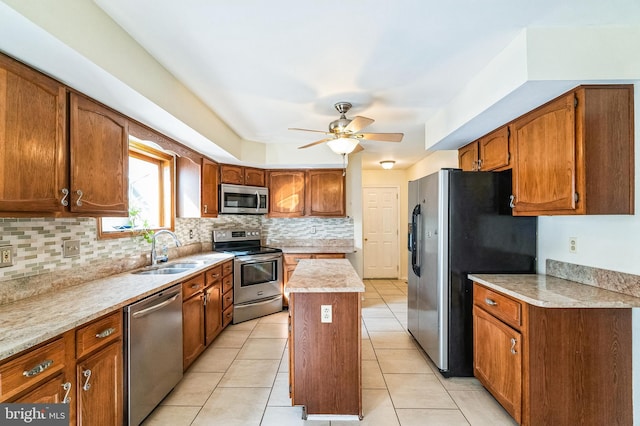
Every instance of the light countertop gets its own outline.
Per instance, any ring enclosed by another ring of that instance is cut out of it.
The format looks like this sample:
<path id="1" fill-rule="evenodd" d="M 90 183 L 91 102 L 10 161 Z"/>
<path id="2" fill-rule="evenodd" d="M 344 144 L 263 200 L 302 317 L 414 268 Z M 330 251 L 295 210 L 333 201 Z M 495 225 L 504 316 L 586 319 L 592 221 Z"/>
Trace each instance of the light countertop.
<path id="1" fill-rule="evenodd" d="M 4 359 L 99 317 L 119 309 L 196 275 L 206 269 L 234 257 L 228 254 L 210 252 L 173 259 L 169 263 L 189 261 L 202 261 L 198 267 L 178 274 L 152 275 L 142 275 L 126 272 L 82 284 L 43 294 L 0 306 L 0 360 Z"/>
<path id="2" fill-rule="evenodd" d="M 365 287 L 362 281 L 353 268 L 350 262 L 345 259 L 301 259 L 298 263 L 294 272 L 285 287 L 285 293 L 306 292 L 306 293 L 317 292 L 365 292 Z"/>
<path id="3" fill-rule="evenodd" d="M 620 293 L 547 275 L 527 274 L 468 274 L 469 279 L 484 285 L 489 288 L 523 301 L 531 305 L 547 308 L 633 308 L 640 307 L 640 299 Z"/>

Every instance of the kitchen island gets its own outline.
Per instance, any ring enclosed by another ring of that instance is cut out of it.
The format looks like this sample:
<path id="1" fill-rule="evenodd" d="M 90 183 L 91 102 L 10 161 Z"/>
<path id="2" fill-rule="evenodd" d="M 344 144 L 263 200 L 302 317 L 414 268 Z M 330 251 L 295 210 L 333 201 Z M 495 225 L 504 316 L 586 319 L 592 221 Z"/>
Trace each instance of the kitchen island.
<path id="1" fill-rule="evenodd" d="M 364 285 L 347 259 L 306 259 L 300 261 L 295 271 L 286 285 L 285 290 L 289 297 L 289 355 L 290 395 L 293 405 L 303 406 L 303 419 L 362 420 L 361 321 L 361 293 L 365 291 Z"/>
<path id="2" fill-rule="evenodd" d="M 640 299 L 623 294 L 547 275 L 523 274 L 470 274 L 469 279 L 473 280 L 474 358 L 474 374 L 513 417 L 521 425 L 554 424 L 631 425 L 633 421 L 631 368 L 632 364 L 631 308 L 640 307 Z"/>

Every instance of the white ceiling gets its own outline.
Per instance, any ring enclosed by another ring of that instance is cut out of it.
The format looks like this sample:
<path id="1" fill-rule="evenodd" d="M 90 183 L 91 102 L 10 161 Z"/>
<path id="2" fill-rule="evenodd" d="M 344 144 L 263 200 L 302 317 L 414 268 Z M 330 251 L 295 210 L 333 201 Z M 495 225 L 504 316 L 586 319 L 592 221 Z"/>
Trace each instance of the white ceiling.
<path id="1" fill-rule="evenodd" d="M 462 91 L 467 83 L 512 41 L 524 27 L 636 25 L 640 24 L 640 2 L 636 0 L 447 0 L 315 0 L 240 0 L 232 1 L 180 0 L 93 0 L 160 63 L 193 92 L 243 139 L 260 142 L 289 144 L 292 149 L 322 137 L 318 134 L 289 131 L 288 126 L 325 130 L 329 122 L 339 117 L 332 105 L 338 101 L 350 101 L 354 106 L 347 116 L 362 115 L 377 120 L 365 130 L 373 132 L 403 132 L 405 137 L 402 143 L 364 142 L 363 159 L 370 164 L 387 158 L 396 160 L 401 167 L 411 165 L 425 155 L 425 123 Z M 309 150 L 329 149 L 321 144 Z"/>

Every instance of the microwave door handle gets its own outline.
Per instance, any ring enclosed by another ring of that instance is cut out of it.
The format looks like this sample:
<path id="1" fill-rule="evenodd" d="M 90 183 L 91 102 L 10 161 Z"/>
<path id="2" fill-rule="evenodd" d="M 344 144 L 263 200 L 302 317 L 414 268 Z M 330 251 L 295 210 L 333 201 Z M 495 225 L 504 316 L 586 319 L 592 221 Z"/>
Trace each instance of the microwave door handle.
<path id="1" fill-rule="evenodd" d="M 258 212 L 260 208 L 260 198 L 259 191 L 256 190 L 255 192 L 256 198 L 256 212 Z"/>

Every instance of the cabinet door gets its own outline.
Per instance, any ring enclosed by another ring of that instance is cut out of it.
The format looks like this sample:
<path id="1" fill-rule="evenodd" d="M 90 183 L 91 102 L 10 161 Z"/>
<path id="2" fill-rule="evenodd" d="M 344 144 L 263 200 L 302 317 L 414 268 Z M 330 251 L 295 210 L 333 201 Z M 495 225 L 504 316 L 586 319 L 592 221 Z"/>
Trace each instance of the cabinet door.
<path id="1" fill-rule="evenodd" d="M 65 209 L 62 203 L 64 195 L 62 190 L 68 187 L 68 169 L 66 153 L 66 93 L 63 85 L 5 56 L 0 54 L 0 212 L 61 212 Z"/>
<path id="2" fill-rule="evenodd" d="M 64 382 L 63 375 L 59 375 L 40 385 L 30 392 L 11 402 L 18 403 L 32 403 L 51 404 L 63 402 L 64 397 L 66 393 L 65 385 L 71 387 L 71 382 Z"/>
<path id="3" fill-rule="evenodd" d="M 244 185 L 244 172 L 243 167 L 239 166 L 223 164 L 220 167 L 220 179 L 221 183 Z"/>
<path id="4" fill-rule="evenodd" d="M 218 282 L 208 287 L 205 291 L 205 345 L 209 345 L 222 330 L 222 306 L 223 302 L 222 299 L 221 282 Z"/>
<path id="5" fill-rule="evenodd" d="M 474 328 L 474 374 L 519 424 L 522 413 L 522 374 L 521 334 L 514 330 L 486 312 L 474 306 L 473 310 Z"/>
<path id="6" fill-rule="evenodd" d="M 477 171 L 478 163 L 478 142 L 474 141 L 458 150 L 459 168 L 465 171 Z"/>
<path id="7" fill-rule="evenodd" d="M 217 217 L 218 213 L 218 164 L 215 163 L 207 159 L 203 158 L 202 163 L 202 190 L 201 197 L 202 201 L 201 212 L 201 217 Z"/>
<path id="8" fill-rule="evenodd" d="M 510 165 L 509 134 L 509 126 L 505 126 L 483 137 L 478 141 L 479 157 L 479 165 L 478 169 L 482 171 L 489 171 L 508 168 Z"/>
<path id="9" fill-rule="evenodd" d="M 70 176 L 71 184 L 70 207 L 73 212 L 113 216 L 128 216 L 128 126 L 126 118 L 82 96 L 72 93 L 70 97 L 70 151 L 71 171 Z"/>
<path id="10" fill-rule="evenodd" d="M 203 293 L 199 293 L 183 302 L 183 366 L 185 371 L 204 349 L 205 336 L 204 327 Z"/>
<path id="11" fill-rule="evenodd" d="M 344 217 L 346 213 L 345 202 L 345 182 L 344 171 L 341 169 L 334 169 L 330 170 L 308 170 L 307 215 L 312 216 L 317 216 Z"/>
<path id="12" fill-rule="evenodd" d="M 262 187 L 265 186 L 265 172 L 261 169 L 245 167 L 244 170 L 244 185 L 258 186 Z"/>
<path id="13" fill-rule="evenodd" d="M 305 172 L 301 170 L 273 170 L 268 172 L 269 202 L 269 217 L 302 217 L 305 213 Z"/>
<path id="14" fill-rule="evenodd" d="M 187 157 L 176 157 L 176 217 L 187 218 L 197 218 L 201 217 L 203 209 L 201 200 L 202 186 L 202 169 L 201 162 L 195 162 L 191 159 Z"/>
<path id="15" fill-rule="evenodd" d="M 572 93 L 550 103 L 515 121 L 512 126 L 514 158 L 513 188 L 515 199 L 514 214 L 527 214 L 527 212 L 561 212 L 568 214 L 575 212 L 576 174 L 575 99 Z"/>
<path id="16" fill-rule="evenodd" d="M 123 421 L 123 378 L 122 355 L 122 343 L 119 341 L 104 348 L 77 365 L 77 397 L 78 401 L 77 414 L 77 425 L 105 425 L 121 426 Z"/>

